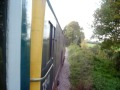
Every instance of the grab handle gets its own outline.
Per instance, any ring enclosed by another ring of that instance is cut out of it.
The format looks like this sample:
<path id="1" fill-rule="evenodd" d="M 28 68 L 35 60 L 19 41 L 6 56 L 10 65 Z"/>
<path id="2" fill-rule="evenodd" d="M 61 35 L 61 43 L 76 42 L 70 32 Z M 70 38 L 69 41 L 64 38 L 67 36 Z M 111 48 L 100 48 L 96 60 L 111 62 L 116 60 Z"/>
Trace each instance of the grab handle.
<path id="1" fill-rule="evenodd" d="M 41 78 L 31 78 L 30 81 L 33 82 L 38 82 L 44 80 L 48 75 L 53 67 L 53 64 L 52 64 L 49 69 L 45 75 L 46 76 L 44 76 Z"/>

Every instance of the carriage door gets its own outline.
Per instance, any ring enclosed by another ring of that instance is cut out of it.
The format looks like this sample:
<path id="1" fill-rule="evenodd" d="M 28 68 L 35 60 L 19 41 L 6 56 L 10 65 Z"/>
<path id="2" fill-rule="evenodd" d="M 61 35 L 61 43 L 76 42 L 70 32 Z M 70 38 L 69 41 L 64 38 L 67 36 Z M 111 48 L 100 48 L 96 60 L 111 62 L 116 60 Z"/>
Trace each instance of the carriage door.
<path id="1" fill-rule="evenodd" d="M 42 60 L 42 72 L 41 87 L 42 85 L 41 90 L 52 90 L 53 78 L 53 57 L 54 59 L 53 55 L 54 49 L 53 50 L 54 44 L 53 40 L 54 36 L 54 31 L 53 33 L 54 28 L 51 22 L 46 20 L 45 21 L 44 29 L 43 40 L 43 45 Z"/>
<path id="2" fill-rule="evenodd" d="M 6 90 L 6 20 L 7 22 L 6 18 L 6 14 L 7 4 L 6 0 L 0 0 L 0 90 Z"/>

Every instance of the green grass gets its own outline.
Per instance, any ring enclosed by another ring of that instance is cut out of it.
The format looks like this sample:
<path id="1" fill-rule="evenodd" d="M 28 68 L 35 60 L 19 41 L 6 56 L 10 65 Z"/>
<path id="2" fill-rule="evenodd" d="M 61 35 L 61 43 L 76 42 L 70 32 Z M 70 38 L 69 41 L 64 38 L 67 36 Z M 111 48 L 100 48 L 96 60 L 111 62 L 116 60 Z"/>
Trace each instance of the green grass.
<path id="1" fill-rule="evenodd" d="M 97 44 L 88 43 L 87 42 L 87 47 L 93 47 Z"/>
<path id="2" fill-rule="evenodd" d="M 99 49 L 100 48 L 96 46 L 92 48 L 86 48 L 88 49 L 78 47 L 77 45 L 72 45 L 70 46 L 69 47 L 69 54 L 70 70 L 70 81 L 72 86 L 72 90 L 79 90 L 78 86 L 79 87 L 83 86 L 84 88 L 83 90 L 87 90 L 85 88 L 88 87 L 92 87 L 93 90 L 120 90 L 120 73 L 116 71 L 115 67 L 114 69 L 114 65 L 113 61 L 108 58 L 106 53 L 103 51 Z"/>

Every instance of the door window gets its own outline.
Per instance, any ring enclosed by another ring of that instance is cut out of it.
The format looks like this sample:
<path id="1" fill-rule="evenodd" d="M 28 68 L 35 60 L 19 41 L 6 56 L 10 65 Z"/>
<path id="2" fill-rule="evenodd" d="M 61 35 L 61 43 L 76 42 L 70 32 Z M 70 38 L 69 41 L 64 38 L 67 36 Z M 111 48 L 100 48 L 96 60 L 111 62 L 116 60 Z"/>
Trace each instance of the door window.
<path id="1" fill-rule="evenodd" d="M 44 29 L 43 40 L 43 52 L 42 56 L 43 62 L 43 66 L 46 66 L 46 62 L 48 62 L 50 58 L 50 25 L 48 21 L 45 21 Z"/>

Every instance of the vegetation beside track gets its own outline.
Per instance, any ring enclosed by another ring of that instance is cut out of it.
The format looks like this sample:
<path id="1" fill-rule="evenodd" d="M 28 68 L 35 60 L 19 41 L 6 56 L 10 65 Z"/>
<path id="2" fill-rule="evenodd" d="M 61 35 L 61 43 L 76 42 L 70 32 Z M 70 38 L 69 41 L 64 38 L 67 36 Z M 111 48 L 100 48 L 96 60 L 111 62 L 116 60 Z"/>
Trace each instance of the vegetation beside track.
<path id="1" fill-rule="evenodd" d="M 115 69 L 115 65 L 113 60 L 108 57 L 107 53 L 103 50 L 102 51 L 98 45 L 97 45 L 93 47 L 80 47 L 77 45 L 73 45 L 73 44 L 69 46 L 69 54 L 70 70 L 71 71 L 70 75 L 70 79 L 71 85 L 72 85 L 71 90 L 120 90 L 120 73 Z"/>

